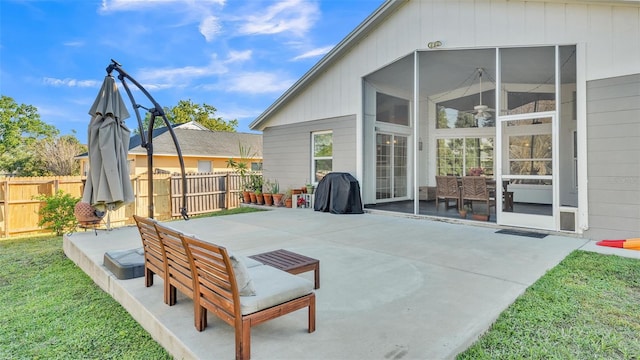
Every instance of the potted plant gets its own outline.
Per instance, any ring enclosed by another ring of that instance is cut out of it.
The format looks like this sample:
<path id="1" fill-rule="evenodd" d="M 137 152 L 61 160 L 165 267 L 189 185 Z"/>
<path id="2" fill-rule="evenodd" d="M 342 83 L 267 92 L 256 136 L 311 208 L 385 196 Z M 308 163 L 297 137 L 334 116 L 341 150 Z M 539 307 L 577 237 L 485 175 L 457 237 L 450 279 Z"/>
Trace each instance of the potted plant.
<path id="1" fill-rule="evenodd" d="M 262 190 L 258 189 L 254 191 L 254 193 L 256 197 L 256 201 L 258 205 L 263 205 L 264 203 L 264 196 L 262 192 Z"/>
<path id="2" fill-rule="evenodd" d="M 461 217 L 463 219 L 467 217 L 467 214 L 469 210 L 470 210 L 469 205 L 463 205 L 462 208 L 459 209 L 459 213 Z"/>
<path id="3" fill-rule="evenodd" d="M 489 219 L 489 214 L 481 213 L 472 213 L 471 218 L 473 219 L 471 220 L 484 221 L 488 221 Z"/>
<path id="4" fill-rule="evenodd" d="M 290 208 L 292 207 L 292 194 L 293 190 L 289 189 L 287 189 L 283 197 L 283 201 L 285 205 L 285 207 Z"/>
<path id="5" fill-rule="evenodd" d="M 250 195 L 252 188 L 251 180 L 248 174 L 250 171 L 248 167 L 248 163 L 250 159 L 256 155 L 256 152 L 252 150 L 251 146 L 244 146 L 239 142 L 239 152 L 240 156 L 239 160 L 235 160 L 231 158 L 227 160 L 227 168 L 231 168 L 234 172 L 240 176 L 242 190 L 243 202 L 246 203 L 250 203 L 251 199 Z"/>
<path id="6" fill-rule="evenodd" d="M 276 206 L 282 206 L 282 201 L 283 195 L 284 194 L 280 193 L 279 185 L 278 181 L 274 181 L 271 186 L 273 201 L 273 205 Z"/>
<path id="7" fill-rule="evenodd" d="M 273 184 L 270 180 L 266 180 L 264 185 L 263 187 L 264 191 L 263 195 L 264 199 L 264 204 L 267 206 L 272 206 L 273 204 L 273 198 L 272 196 L 273 192 L 272 187 L 273 189 Z"/>
<path id="8" fill-rule="evenodd" d="M 315 193 L 314 192 L 314 185 L 310 183 L 307 183 L 306 186 L 306 193 L 311 194 Z"/>
<path id="9" fill-rule="evenodd" d="M 257 173 L 252 173 L 248 175 L 248 185 L 252 192 L 250 195 L 252 204 L 253 203 L 257 203 L 258 199 L 257 200 L 258 191 L 262 196 L 263 179 L 261 175 Z M 263 202 L 263 197 L 262 200 Z"/>

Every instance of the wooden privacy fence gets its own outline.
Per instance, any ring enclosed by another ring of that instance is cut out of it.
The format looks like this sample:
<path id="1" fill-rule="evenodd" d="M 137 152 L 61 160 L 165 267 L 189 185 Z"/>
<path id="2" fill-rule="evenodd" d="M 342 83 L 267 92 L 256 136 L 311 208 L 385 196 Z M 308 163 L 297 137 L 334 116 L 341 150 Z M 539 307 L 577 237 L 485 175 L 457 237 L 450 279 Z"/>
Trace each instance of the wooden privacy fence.
<path id="1" fill-rule="evenodd" d="M 229 209 L 239 207 L 242 193 L 242 181 L 239 175 L 232 173 L 194 173 L 186 175 L 187 189 L 186 206 L 189 216 L 212 212 L 223 209 Z M 182 206 L 182 179 L 181 175 L 173 175 L 171 178 L 171 217 L 181 217 L 180 210 Z"/>
<path id="2" fill-rule="evenodd" d="M 40 195 L 54 195 L 59 189 L 77 198 L 81 198 L 86 178 L 79 176 L 61 176 L 59 177 L 22 177 L 0 178 L 0 237 L 44 233 L 50 232 L 37 226 L 42 216 L 38 214 L 45 202 L 35 198 Z M 241 186 L 241 179 L 239 175 L 231 173 L 197 173 L 187 175 L 187 209 L 189 216 L 233 208 L 240 206 Z M 153 182 L 154 196 L 154 219 L 163 220 L 179 217 L 182 204 L 182 176 L 176 175 L 154 174 Z M 147 175 L 143 174 L 131 178 L 135 198 L 133 202 L 114 211 L 109 211 L 105 219 L 105 227 L 108 220 L 111 227 L 125 226 L 134 224 L 133 215 L 149 216 L 148 182 Z"/>

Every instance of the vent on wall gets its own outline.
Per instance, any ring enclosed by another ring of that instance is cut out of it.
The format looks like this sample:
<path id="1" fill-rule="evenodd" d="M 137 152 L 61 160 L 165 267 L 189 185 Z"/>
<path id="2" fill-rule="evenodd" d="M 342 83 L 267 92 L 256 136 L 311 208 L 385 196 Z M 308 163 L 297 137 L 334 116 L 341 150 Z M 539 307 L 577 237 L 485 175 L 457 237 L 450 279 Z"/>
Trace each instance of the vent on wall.
<path id="1" fill-rule="evenodd" d="M 577 208 L 569 207 L 560 207 L 560 231 L 576 232 L 577 226 Z"/>

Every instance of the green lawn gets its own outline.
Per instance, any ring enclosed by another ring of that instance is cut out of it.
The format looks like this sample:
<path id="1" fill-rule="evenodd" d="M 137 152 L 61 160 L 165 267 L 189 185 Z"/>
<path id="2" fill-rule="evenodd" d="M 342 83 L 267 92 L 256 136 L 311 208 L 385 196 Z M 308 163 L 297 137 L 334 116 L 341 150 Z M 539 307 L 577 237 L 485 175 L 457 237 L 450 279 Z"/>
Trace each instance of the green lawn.
<path id="1" fill-rule="evenodd" d="M 171 359 L 170 355 L 112 298 L 98 287 L 87 275 L 65 256 L 62 249 L 62 237 L 50 236 L 15 239 L 0 239 L 0 359 Z M 240 208 L 216 212 L 205 216 L 215 216 L 260 211 L 252 208 Z"/>
<path id="2" fill-rule="evenodd" d="M 640 359 L 640 260 L 580 251 L 575 251 L 533 285 L 506 310 L 499 317 L 486 334 L 465 352 L 459 355 L 457 359 Z"/>
<path id="3" fill-rule="evenodd" d="M 171 359 L 170 355 L 114 300 L 97 286 L 87 275 L 65 256 L 62 250 L 62 237 L 51 236 L 0 241 L 0 330 L 0 359 Z"/>
<path id="4" fill-rule="evenodd" d="M 92 282 L 90 278 L 63 254 L 61 237 L 35 237 L 32 238 L 0 240 L 0 355 L 0 359 L 161 359 L 171 358 L 122 307 Z M 457 356 L 462 359 L 640 359 L 640 260 L 576 251 L 569 256 L 532 286 L 510 307 L 502 313 L 491 329 L 466 351 Z"/>

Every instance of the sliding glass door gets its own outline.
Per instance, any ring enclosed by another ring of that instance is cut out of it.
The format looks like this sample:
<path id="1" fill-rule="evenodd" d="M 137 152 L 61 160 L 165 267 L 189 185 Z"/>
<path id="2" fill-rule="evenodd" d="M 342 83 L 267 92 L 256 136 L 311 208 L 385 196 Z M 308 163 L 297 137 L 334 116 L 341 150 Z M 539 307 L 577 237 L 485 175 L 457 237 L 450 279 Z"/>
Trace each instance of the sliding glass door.
<path id="1" fill-rule="evenodd" d="M 408 140 L 407 136 L 389 133 L 376 133 L 376 200 L 393 200 L 406 199 L 408 195 Z"/>

